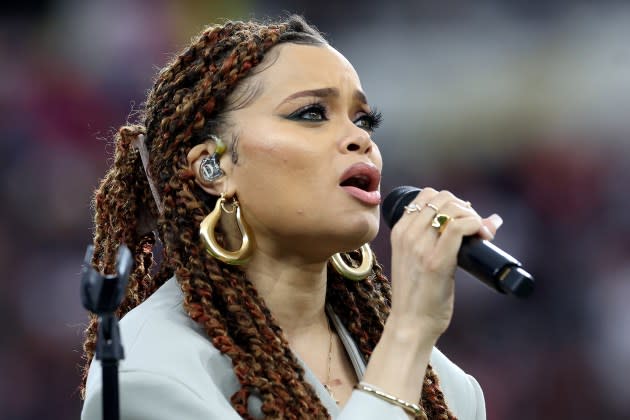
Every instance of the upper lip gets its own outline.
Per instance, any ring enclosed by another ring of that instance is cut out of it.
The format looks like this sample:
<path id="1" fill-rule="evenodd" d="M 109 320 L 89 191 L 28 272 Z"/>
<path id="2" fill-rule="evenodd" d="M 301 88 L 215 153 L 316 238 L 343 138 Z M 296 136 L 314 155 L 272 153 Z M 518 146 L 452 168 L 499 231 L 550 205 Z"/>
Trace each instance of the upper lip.
<path id="1" fill-rule="evenodd" d="M 345 170 L 341 176 L 339 184 L 340 185 L 349 181 L 352 182 L 356 181 L 356 182 L 360 183 L 358 187 L 368 192 L 377 190 L 380 183 L 380 179 L 381 177 L 380 172 L 376 166 L 370 163 L 360 162 L 352 165 Z M 361 185 L 361 183 L 366 183 L 366 185 Z"/>

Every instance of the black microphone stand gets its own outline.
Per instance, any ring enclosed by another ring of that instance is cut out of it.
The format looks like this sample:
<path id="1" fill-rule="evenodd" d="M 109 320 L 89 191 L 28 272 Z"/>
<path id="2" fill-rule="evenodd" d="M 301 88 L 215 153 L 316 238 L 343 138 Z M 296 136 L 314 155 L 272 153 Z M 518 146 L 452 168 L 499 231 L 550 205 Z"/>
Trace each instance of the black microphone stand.
<path id="1" fill-rule="evenodd" d="M 116 274 L 112 275 L 104 275 L 96 271 L 91 265 L 93 246 L 88 246 L 82 271 L 81 290 L 81 299 L 84 307 L 97 315 L 99 324 L 95 355 L 96 360 L 101 360 L 102 370 L 102 386 L 103 420 L 118 420 L 120 415 L 118 381 L 118 361 L 124 358 L 124 351 L 120 339 L 120 334 L 118 322 L 115 312 L 124 297 L 129 275 L 132 269 L 133 261 L 131 252 L 125 245 L 121 245 L 117 253 Z"/>

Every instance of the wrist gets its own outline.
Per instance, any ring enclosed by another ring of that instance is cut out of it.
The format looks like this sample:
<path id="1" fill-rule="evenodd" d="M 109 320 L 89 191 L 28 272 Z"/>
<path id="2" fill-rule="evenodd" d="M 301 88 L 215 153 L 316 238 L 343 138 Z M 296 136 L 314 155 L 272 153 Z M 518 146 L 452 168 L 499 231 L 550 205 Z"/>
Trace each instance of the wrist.
<path id="1" fill-rule="evenodd" d="M 393 395 L 391 395 L 361 380 L 354 388 L 364 392 L 365 392 L 393 405 L 400 407 L 412 418 L 415 419 L 428 420 L 425 411 L 418 403 L 405 401 Z"/>
<path id="2" fill-rule="evenodd" d="M 416 325 L 401 323 L 395 318 L 387 321 L 380 340 L 373 352 L 363 380 L 381 389 L 406 401 L 415 402 L 419 401 L 424 377 L 431 353 L 437 338 L 432 334 L 425 333 Z"/>
<path id="3" fill-rule="evenodd" d="M 383 335 L 387 335 L 388 338 L 402 346 L 413 348 L 420 350 L 427 347 L 432 348 L 436 343 L 443 332 L 439 327 L 434 320 L 409 316 L 405 314 L 399 315 L 392 312 L 388 318 L 383 331 Z"/>

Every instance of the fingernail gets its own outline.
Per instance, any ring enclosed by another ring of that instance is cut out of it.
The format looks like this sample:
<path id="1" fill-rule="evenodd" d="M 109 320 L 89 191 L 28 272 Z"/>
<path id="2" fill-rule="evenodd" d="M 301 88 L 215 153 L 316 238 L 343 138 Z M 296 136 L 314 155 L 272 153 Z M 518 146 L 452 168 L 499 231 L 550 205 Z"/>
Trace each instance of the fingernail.
<path id="1" fill-rule="evenodd" d="M 497 230 L 503 223 L 503 219 L 497 214 L 493 214 L 488 218 L 495 227 Z"/>
<path id="2" fill-rule="evenodd" d="M 494 239 L 494 236 L 490 230 L 487 226 L 482 226 L 481 230 L 483 233 L 483 237 L 484 235 L 486 239 L 490 240 Z"/>

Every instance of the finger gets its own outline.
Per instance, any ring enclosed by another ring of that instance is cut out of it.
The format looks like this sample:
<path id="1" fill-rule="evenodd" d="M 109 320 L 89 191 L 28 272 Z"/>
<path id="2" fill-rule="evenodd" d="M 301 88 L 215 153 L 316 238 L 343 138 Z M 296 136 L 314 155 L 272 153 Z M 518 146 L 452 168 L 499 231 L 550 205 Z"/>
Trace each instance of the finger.
<path id="1" fill-rule="evenodd" d="M 493 239 L 497 231 L 503 223 L 502 218 L 498 214 L 494 214 L 482 220 L 483 226 L 482 230 L 486 230 L 493 236 L 488 239 Z"/>
<path id="2" fill-rule="evenodd" d="M 422 212 L 431 211 L 430 209 L 425 209 L 425 205 L 439 193 L 435 190 L 427 187 L 422 189 L 412 202 L 407 205 L 402 217 L 396 224 L 392 230 L 392 242 L 400 243 L 403 247 L 417 249 L 426 249 L 426 247 L 433 247 L 436 239 L 432 233 L 428 231 L 425 221 L 418 221 L 418 218 Z"/>
<path id="3" fill-rule="evenodd" d="M 429 205 L 435 212 L 437 207 L 438 208 L 437 212 L 443 214 L 447 215 L 452 218 L 458 218 L 466 216 L 475 216 L 483 221 L 483 220 L 472 206 L 470 202 L 462 200 L 454 196 L 449 191 L 444 191 L 435 196 L 435 197 Z M 488 240 L 492 240 L 496 234 L 497 228 L 502 224 L 502 220 L 499 216 L 495 214 L 482 223 L 478 232 L 474 232 L 482 238 Z M 439 207 L 432 205 L 434 203 L 441 204 L 445 199 L 448 200 L 450 196 L 450 200 Z"/>
<path id="4" fill-rule="evenodd" d="M 410 214 L 416 211 L 420 211 L 427 207 L 435 212 L 439 210 L 442 205 L 447 202 L 456 202 L 460 207 L 471 209 L 471 203 L 460 199 L 455 196 L 450 192 L 445 190 L 439 192 L 434 189 L 429 187 L 425 187 L 420 192 L 405 208 L 406 209 L 405 214 Z"/>
<path id="5" fill-rule="evenodd" d="M 457 219 L 465 217 L 474 217 L 481 221 L 481 217 L 472 207 L 470 202 L 462 200 L 445 190 L 439 192 L 427 187 L 422 190 L 406 208 L 404 216 L 406 220 L 402 223 L 397 224 L 399 235 L 406 236 L 407 241 L 412 240 L 413 246 L 421 249 L 429 246 L 434 247 L 439 237 L 439 231 L 430 225 L 438 213 L 448 215 L 451 219 Z M 477 232 L 482 238 L 492 240 L 496 231 L 496 218 L 490 219 L 485 223 L 481 223 Z M 407 232 L 414 232 L 413 239 Z"/>
<path id="6" fill-rule="evenodd" d="M 434 218 L 436 214 L 440 212 L 444 205 L 451 201 L 455 199 L 454 195 L 448 191 L 442 190 L 444 191 L 436 192 L 433 194 L 425 201 L 419 216 L 415 219 L 415 224 L 420 225 L 426 226 Z"/>
<path id="7" fill-rule="evenodd" d="M 468 206 L 464 204 L 459 200 L 451 200 L 442 205 L 438 210 L 439 214 L 440 213 L 446 214 L 454 218 L 464 217 L 471 216 L 477 216 L 481 218 L 474 208 Z"/>
<path id="8" fill-rule="evenodd" d="M 468 216 L 449 220 L 443 231 L 439 236 L 439 239 L 436 245 L 434 254 L 433 263 L 439 266 L 444 264 L 457 258 L 457 254 L 461 246 L 463 237 L 476 234 L 480 230 L 483 225 L 481 218 L 477 216 Z"/>
<path id="9" fill-rule="evenodd" d="M 451 192 L 447 190 L 443 190 L 434 196 L 436 201 L 431 201 L 431 203 L 439 207 L 447 202 L 452 202 L 457 204 L 463 208 L 472 208 L 472 205 L 470 201 L 465 201 L 460 198 L 456 196 Z"/>
<path id="10" fill-rule="evenodd" d="M 417 227 L 417 229 L 428 230 L 434 230 L 430 235 L 436 241 L 438 236 L 436 230 L 431 228 L 431 224 L 436 215 L 441 213 L 446 214 L 451 217 L 462 217 L 468 215 L 472 209 L 466 206 L 466 202 L 460 200 L 448 191 L 444 190 L 432 195 L 431 200 L 428 200 L 414 223 Z M 475 214 L 473 210 L 471 214 Z"/>
<path id="11" fill-rule="evenodd" d="M 502 222 L 501 217 L 495 214 L 483 220 L 476 211 L 472 207 L 462 206 L 460 202 L 455 200 L 445 204 L 440 211 L 440 213 L 445 214 L 454 219 L 465 217 L 478 217 L 481 223 L 479 231 L 474 233 L 484 239 L 489 240 L 493 240 L 496 234 L 498 228 Z"/>
<path id="12" fill-rule="evenodd" d="M 479 219 L 480 225 L 479 231 L 474 232 L 484 239 L 491 240 L 495 237 L 494 236 L 495 229 L 491 231 L 483 222 L 481 217 L 473 208 L 461 203 L 459 200 L 452 200 L 443 205 L 438 214 L 449 216 L 450 220 L 470 217 Z M 439 235 L 439 229 L 437 229 L 438 233 Z M 491 224 L 490 220 L 488 223 Z"/>
<path id="13" fill-rule="evenodd" d="M 470 207 L 468 203 L 455 197 L 451 192 L 445 190 L 438 192 L 430 188 L 426 188 L 410 203 L 409 214 L 409 220 L 403 228 L 405 232 L 414 232 L 414 246 L 422 249 L 428 247 L 434 247 L 438 239 L 438 231 L 431 226 L 434 219 L 438 213 L 442 213 L 454 218 L 473 216 L 480 218 L 476 212 Z"/>
<path id="14" fill-rule="evenodd" d="M 429 187 L 424 187 L 420 192 L 414 199 L 412 203 L 418 206 L 421 210 L 436 196 L 440 193 L 436 190 Z"/>
<path id="15" fill-rule="evenodd" d="M 413 218 L 408 227 L 408 232 L 413 232 L 415 237 L 417 238 L 415 242 L 418 249 L 428 250 L 434 248 L 439 236 L 437 231 L 431 225 L 432 221 L 438 213 L 440 208 L 452 198 L 452 194 L 442 191 L 440 192 L 435 192 L 426 200 L 426 196 L 421 198 L 425 204 L 421 207 L 419 212 L 415 213 Z M 422 202 L 418 202 L 419 207 Z"/>
<path id="16" fill-rule="evenodd" d="M 422 189 L 418 195 L 405 207 L 405 210 L 400 220 L 396 224 L 393 229 L 393 235 L 394 231 L 405 232 L 409 230 L 412 225 L 418 225 L 417 219 L 420 213 L 425 211 L 426 204 L 434 198 L 439 193 L 435 190 L 427 187 Z"/>

